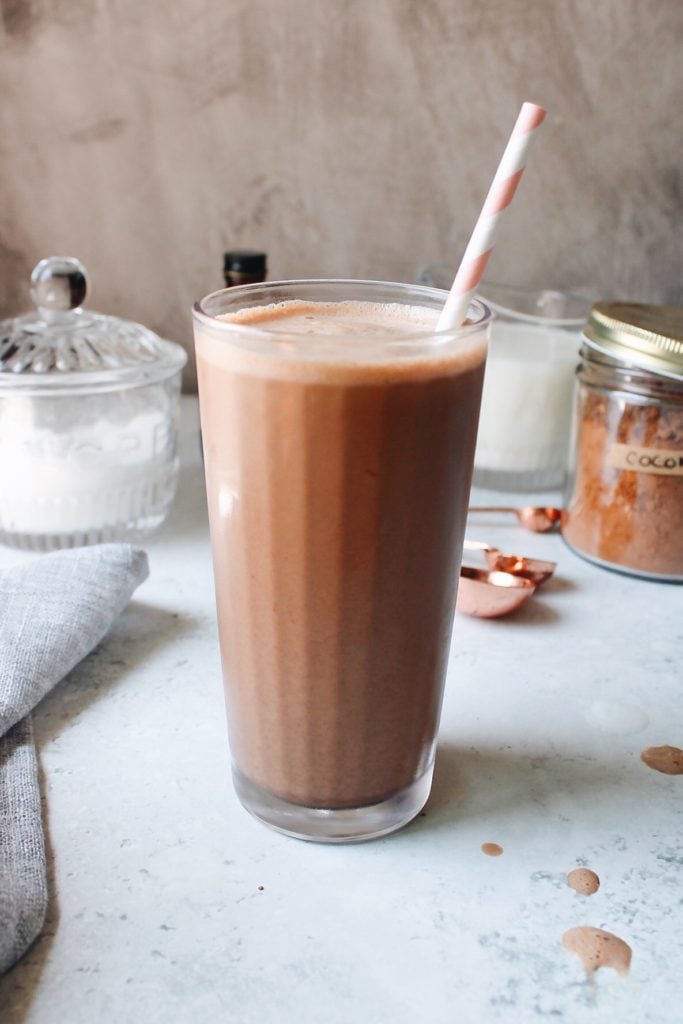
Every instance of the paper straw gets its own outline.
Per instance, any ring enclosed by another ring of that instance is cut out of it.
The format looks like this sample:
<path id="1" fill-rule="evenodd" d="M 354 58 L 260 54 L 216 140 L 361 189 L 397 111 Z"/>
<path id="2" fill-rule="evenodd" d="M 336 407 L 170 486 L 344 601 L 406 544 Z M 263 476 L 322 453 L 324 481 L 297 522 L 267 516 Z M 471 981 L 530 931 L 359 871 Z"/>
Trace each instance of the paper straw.
<path id="1" fill-rule="evenodd" d="M 462 325 L 466 318 L 469 304 L 483 275 L 487 262 L 495 244 L 501 217 L 506 208 L 510 205 L 524 170 L 530 145 L 536 131 L 546 116 L 546 111 L 541 107 L 525 101 L 522 107 L 465 251 L 437 325 L 437 330 L 445 330 Z"/>

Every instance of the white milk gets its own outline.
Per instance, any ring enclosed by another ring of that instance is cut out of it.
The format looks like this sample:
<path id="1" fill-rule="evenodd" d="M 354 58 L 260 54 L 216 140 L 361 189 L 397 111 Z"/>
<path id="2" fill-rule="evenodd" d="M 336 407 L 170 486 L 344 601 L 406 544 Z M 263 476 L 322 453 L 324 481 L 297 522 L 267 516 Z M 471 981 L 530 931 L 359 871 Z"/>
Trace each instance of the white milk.
<path id="1" fill-rule="evenodd" d="M 571 417 L 574 371 L 577 364 L 580 339 L 578 332 L 557 327 L 497 319 L 493 323 L 487 364 L 475 461 L 475 482 L 478 486 L 505 489 L 523 489 L 556 487 L 562 484 L 566 467 Z"/>

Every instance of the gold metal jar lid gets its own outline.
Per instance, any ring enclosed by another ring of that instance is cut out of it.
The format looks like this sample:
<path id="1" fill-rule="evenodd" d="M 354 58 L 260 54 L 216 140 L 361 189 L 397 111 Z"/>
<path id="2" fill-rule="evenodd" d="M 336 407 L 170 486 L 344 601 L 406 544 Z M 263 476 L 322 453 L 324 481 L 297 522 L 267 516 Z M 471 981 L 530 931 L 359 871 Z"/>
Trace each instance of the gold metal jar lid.
<path id="1" fill-rule="evenodd" d="M 583 335 L 589 343 L 607 355 L 637 367 L 672 377 L 683 378 L 683 308 L 626 302 L 599 302 L 593 306 Z"/>

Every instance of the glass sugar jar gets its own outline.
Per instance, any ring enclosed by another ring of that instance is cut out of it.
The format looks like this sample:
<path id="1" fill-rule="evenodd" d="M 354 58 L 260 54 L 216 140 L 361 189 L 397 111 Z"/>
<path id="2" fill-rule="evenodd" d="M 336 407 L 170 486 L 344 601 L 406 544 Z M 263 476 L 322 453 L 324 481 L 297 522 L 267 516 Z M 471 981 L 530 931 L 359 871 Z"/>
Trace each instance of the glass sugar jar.
<path id="1" fill-rule="evenodd" d="M 163 523 L 172 503 L 178 475 L 177 437 L 181 372 L 187 358 L 183 349 L 136 323 L 92 312 L 82 307 L 87 288 L 86 270 L 78 260 L 55 256 L 37 263 L 30 279 L 35 311 L 0 323 L 0 478 L 5 482 L 0 492 L 0 543 L 38 551 L 109 541 L 138 539 Z"/>
<path id="2" fill-rule="evenodd" d="M 642 304 L 601 302 L 594 306 L 586 326 L 577 377 L 573 433 L 573 459 L 562 522 L 563 537 L 573 551 L 601 565 L 644 577 L 683 582 L 683 309 Z"/>

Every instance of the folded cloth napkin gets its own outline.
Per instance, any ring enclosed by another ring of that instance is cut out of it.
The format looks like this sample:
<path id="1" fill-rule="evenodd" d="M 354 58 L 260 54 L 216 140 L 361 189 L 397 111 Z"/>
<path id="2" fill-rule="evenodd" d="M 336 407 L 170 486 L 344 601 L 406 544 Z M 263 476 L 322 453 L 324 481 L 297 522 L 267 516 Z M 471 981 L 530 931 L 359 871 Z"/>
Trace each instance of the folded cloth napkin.
<path id="1" fill-rule="evenodd" d="M 138 586 L 149 574 L 145 552 L 125 544 L 107 544 L 46 554 L 26 564 L 0 572 L 0 974 L 7 970 L 26 950 L 42 930 L 48 901 L 37 761 L 29 713 L 43 697 L 102 640 Z"/>

